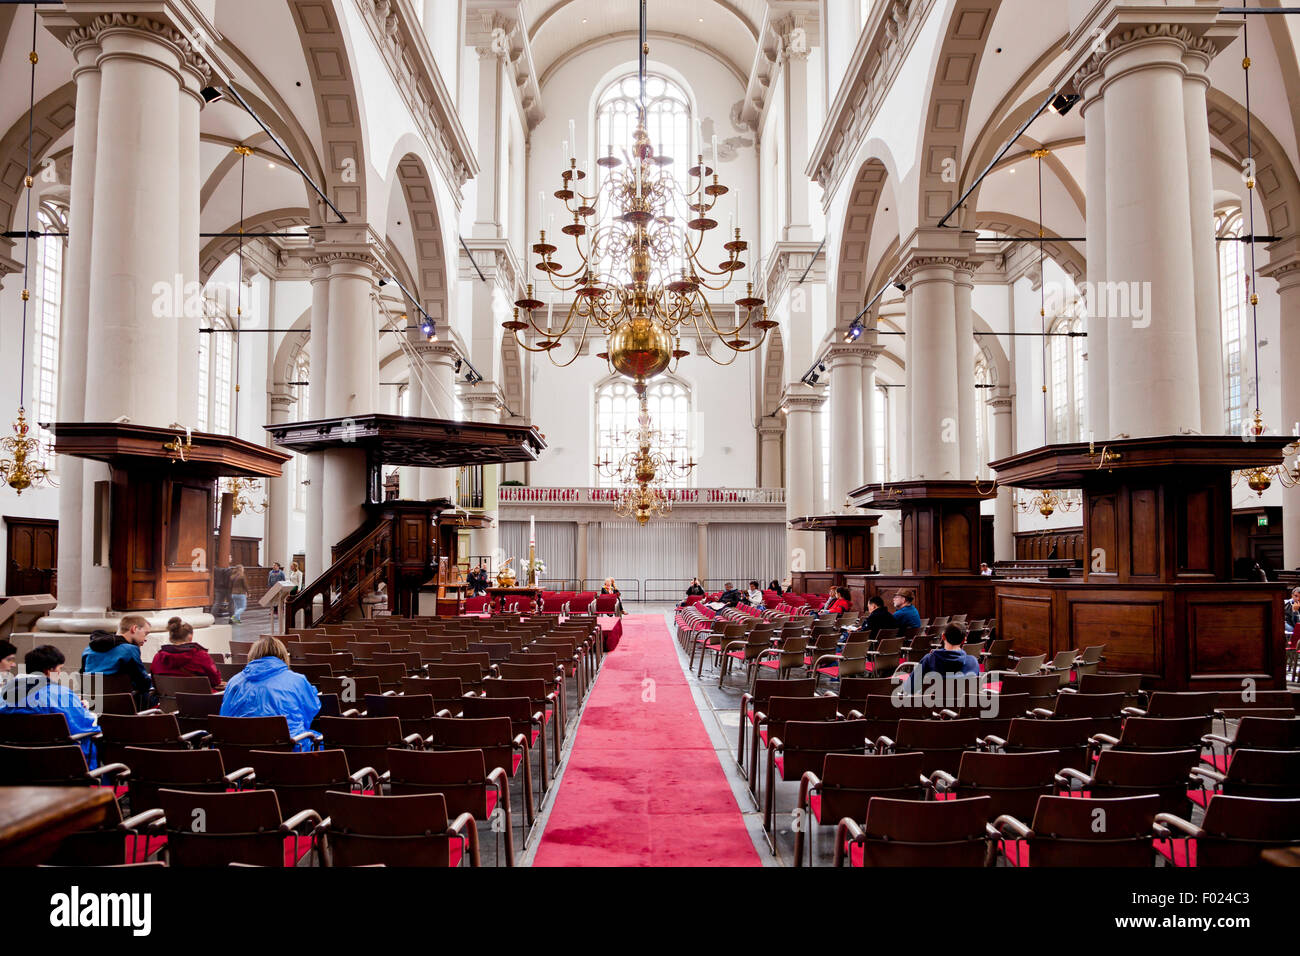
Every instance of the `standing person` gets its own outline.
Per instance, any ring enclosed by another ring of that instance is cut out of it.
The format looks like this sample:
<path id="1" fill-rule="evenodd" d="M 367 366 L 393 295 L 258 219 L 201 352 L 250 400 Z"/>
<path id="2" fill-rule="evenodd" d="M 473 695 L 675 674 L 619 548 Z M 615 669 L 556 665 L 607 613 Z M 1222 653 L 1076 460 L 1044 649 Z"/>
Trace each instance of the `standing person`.
<path id="1" fill-rule="evenodd" d="M 911 589 L 905 589 L 895 592 L 892 599 L 895 610 L 893 614 L 896 625 L 900 629 L 920 627 L 920 617 L 919 612 L 914 605 L 915 595 Z"/>
<path id="2" fill-rule="evenodd" d="M 62 652 L 52 645 L 38 645 L 26 654 L 24 660 L 25 672 L 6 684 L 0 696 L 0 713 L 31 714 L 59 713 L 64 715 L 70 735 L 99 732 L 95 717 L 76 693 L 56 680 L 66 660 Z M 79 741 L 89 769 L 96 769 L 98 763 L 92 739 Z"/>
<path id="3" fill-rule="evenodd" d="M 116 633 L 98 628 L 90 633 L 88 646 L 81 655 L 81 672 L 85 674 L 126 674 L 139 703 L 147 708 L 152 688 L 151 676 L 143 662 L 140 649 L 147 640 L 150 629 L 147 619 L 140 615 L 124 615 L 119 621 Z"/>
<path id="4" fill-rule="evenodd" d="M 303 584 L 303 573 L 296 562 L 291 562 L 288 580 L 292 588 L 291 595 L 297 593 L 301 588 Z"/>
<path id="5" fill-rule="evenodd" d="M 863 625 L 862 630 L 872 634 L 882 630 L 898 628 L 897 623 L 893 615 L 885 608 L 883 599 L 877 594 L 873 594 L 867 601 L 869 613 L 867 619 Z"/>
<path id="6" fill-rule="evenodd" d="M 980 565 L 980 572 L 981 576 L 993 577 L 994 573 L 993 569 L 986 563 L 982 562 Z"/>
<path id="7" fill-rule="evenodd" d="M 248 588 L 243 565 L 236 565 L 231 569 L 230 580 L 230 590 L 232 609 L 232 613 L 230 617 L 230 623 L 242 623 L 241 618 L 243 612 L 246 608 L 248 600 Z"/>
<path id="8" fill-rule="evenodd" d="M 318 693 L 304 675 L 290 670 L 288 663 L 289 653 L 278 637 L 262 636 L 250 649 L 246 666 L 227 683 L 220 710 L 221 716 L 251 717 L 280 715 L 286 717 L 291 737 L 310 732 L 317 739 L 320 735 L 308 729 L 321 707 Z M 297 743 L 296 750 L 311 750 L 311 741 L 303 739 Z"/>
<path id="9" fill-rule="evenodd" d="M 280 562 L 273 562 L 267 577 L 267 586 L 269 588 L 282 581 L 286 581 L 286 575 Z"/>
<path id="10" fill-rule="evenodd" d="M 167 624 L 169 643 L 160 649 L 151 663 L 151 670 L 154 675 L 181 676 L 199 676 L 206 677 L 214 691 L 224 685 L 220 673 L 207 650 L 193 641 L 193 627 L 178 617 L 171 617 Z"/>

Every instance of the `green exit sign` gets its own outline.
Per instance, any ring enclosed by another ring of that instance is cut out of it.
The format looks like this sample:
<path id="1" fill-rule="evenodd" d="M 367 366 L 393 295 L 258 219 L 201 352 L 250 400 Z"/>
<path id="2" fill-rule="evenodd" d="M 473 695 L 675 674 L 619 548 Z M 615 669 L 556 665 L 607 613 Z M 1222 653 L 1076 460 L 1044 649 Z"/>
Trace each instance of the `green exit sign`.
<path id="1" fill-rule="evenodd" d="M 1269 520 L 1267 515 L 1258 515 L 1257 518 L 1257 527 L 1267 527 L 1269 524 Z"/>

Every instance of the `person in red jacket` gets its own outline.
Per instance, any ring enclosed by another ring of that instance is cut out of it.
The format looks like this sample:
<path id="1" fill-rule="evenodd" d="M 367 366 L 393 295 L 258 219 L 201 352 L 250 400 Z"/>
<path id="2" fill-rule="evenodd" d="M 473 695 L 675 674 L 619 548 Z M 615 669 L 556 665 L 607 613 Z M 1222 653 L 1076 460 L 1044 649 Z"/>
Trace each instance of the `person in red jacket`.
<path id="1" fill-rule="evenodd" d="M 208 652 L 200 645 L 193 642 L 193 628 L 178 617 L 171 617 L 168 622 L 169 643 L 158 650 L 151 664 L 151 670 L 154 675 L 179 676 L 202 676 L 208 679 L 214 690 L 224 686 L 220 673 Z"/>

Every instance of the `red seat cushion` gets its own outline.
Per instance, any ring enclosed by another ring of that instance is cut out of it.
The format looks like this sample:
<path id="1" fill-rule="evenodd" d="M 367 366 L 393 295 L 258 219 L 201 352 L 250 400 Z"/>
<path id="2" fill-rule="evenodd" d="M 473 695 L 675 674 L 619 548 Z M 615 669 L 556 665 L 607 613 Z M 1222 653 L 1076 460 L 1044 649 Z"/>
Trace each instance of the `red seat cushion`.
<path id="1" fill-rule="evenodd" d="M 1202 757 L 1203 760 L 1209 764 L 1220 773 L 1227 773 L 1231 764 L 1232 754 L 1226 754 L 1214 753 L 1207 757 Z"/>
<path id="2" fill-rule="evenodd" d="M 1172 839 L 1170 840 L 1153 840 L 1154 849 L 1177 867 L 1196 867 L 1196 840 Z"/>
<path id="3" fill-rule="evenodd" d="M 1004 857 L 1011 866 L 1022 867 L 1029 867 L 1029 847 L 1027 841 L 1017 840 L 1004 840 L 999 841 L 999 847 Z"/>
<path id="4" fill-rule="evenodd" d="M 821 812 L 822 804 L 822 799 L 819 793 L 814 792 L 809 794 L 810 806 L 810 811 L 814 819 L 818 822 L 822 822 Z"/>
<path id="5" fill-rule="evenodd" d="M 283 844 L 284 860 L 284 867 L 294 867 L 311 849 L 312 841 L 310 836 L 292 835 L 284 838 Z"/>
<path id="6" fill-rule="evenodd" d="M 838 665 L 833 667 L 819 668 L 817 672 L 824 675 L 838 679 L 839 673 Z"/>
<path id="7" fill-rule="evenodd" d="M 519 753 L 512 754 L 512 763 L 511 776 L 513 776 L 518 770 L 523 758 L 523 755 Z"/>
<path id="8" fill-rule="evenodd" d="M 168 838 L 164 835 L 149 835 L 139 836 L 129 835 L 125 837 L 124 860 L 129 863 L 136 863 L 145 862 L 166 844 Z"/>

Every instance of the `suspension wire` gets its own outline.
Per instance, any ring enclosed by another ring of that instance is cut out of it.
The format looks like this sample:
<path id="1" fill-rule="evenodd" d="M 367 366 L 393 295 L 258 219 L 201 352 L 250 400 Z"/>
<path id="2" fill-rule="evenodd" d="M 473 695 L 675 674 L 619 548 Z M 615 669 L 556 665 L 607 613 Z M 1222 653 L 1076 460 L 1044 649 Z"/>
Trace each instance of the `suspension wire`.
<path id="1" fill-rule="evenodd" d="M 1247 155 L 1247 205 L 1248 227 L 1252 240 L 1255 235 L 1255 206 L 1254 202 L 1255 166 L 1253 155 L 1253 134 L 1249 70 L 1251 63 L 1249 54 L 1248 19 L 1243 14 L 1243 51 L 1244 97 Z M 1256 282 L 1256 243 L 1252 241 L 1249 245 L 1250 273 L 1246 281 L 1251 311 L 1254 361 L 1255 423 L 1250 426 L 1257 434 L 1262 431 L 1260 407 L 1259 372 L 1258 298 Z M 1241 4 L 1245 10 L 1245 0 Z"/>
<path id="2" fill-rule="evenodd" d="M 39 57 L 36 49 L 38 34 L 37 7 L 34 3 L 32 18 L 32 37 L 29 58 L 30 64 L 27 157 L 25 182 L 26 194 L 24 224 L 27 235 L 24 240 L 23 285 L 21 296 L 21 330 L 19 411 L 23 410 L 25 403 L 25 382 L 27 355 L 28 309 L 31 292 L 29 282 L 31 255 L 31 204 L 34 181 L 33 166 L 34 104 L 36 67 Z"/>
<path id="3" fill-rule="evenodd" d="M 1048 391 L 1047 384 L 1048 362 L 1048 340 L 1045 313 L 1046 278 L 1044 269 L 1045 255 L 1045 244 L 1042 171 L 1043 159 L 1049 152 L 1046 148 L 1035 149 L 1033 155 L 1037 161 L 1038 197 L 1038 234 L 1040 301 L 1040 328 L 1042 351 L 1042 366 L 1043 444 L 1048 445 Z"/>
<path id="4" fill-rule="evenodd" d="M 234 360 L 235 368 L 235 393 L 232 434 L 238 436 L 240 385 L 240 329 L 242 325 L 242 292 L 244 265 L 245 190 L 246 178 L 246 160 L 251 151 L 247 146 L 241 146 L 235 148 L 240 156 L 240 191 L 239 224 L 237 242 L 238 269 L 236 283 L 237 304 L 235 322 Z"/>

